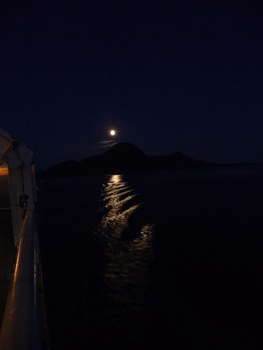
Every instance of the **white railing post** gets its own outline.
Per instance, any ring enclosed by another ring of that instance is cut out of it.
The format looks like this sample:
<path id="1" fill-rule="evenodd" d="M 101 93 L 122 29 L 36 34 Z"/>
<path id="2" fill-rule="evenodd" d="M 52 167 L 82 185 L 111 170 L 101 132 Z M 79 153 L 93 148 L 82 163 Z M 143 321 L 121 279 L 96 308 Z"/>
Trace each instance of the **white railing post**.
<path id="1" fill-rule="evenodd" d="M 9 179 L 10 197 L 12 216 L 12 222 L 13 230 L 14 242 L 17 247 L 19 243 L 19 238 L 23 222 L 22 211 L 20 205 L 20 197 L 23 193 L 23 182 L 22 173 L 21 169 L 14 169 L 9 166 Z"/>

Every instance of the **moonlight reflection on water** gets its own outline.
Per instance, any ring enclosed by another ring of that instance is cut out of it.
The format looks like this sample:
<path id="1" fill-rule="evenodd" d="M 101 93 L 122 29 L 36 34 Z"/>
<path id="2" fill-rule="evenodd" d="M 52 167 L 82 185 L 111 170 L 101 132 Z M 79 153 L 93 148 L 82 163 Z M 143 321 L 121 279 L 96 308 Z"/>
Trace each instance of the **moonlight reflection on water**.
<path id="1" fill-rule="evenodd" d="M 150 223 L 146 223 L 139 227 L 133 227 L 133 215 L 138 215 L 142 205 L 139 201 L 139 197 L 135 190 L 126 183 L 121 175 L 112 175 L 104 187 L 101 194 L 103 205 L 105 212 L 99 225 L 96 233 L 105 247 L 104 253 L 105 255 L 104 286 L 105 290 L 103 298 L 103 310 L 104 326 L 109 331 L 114 331 L 118 330 L 127 337 L 134 337 L 134 333 L 144 331 L 141 328 L 143 318 L 147 328 L 147 322 L 142 315 L 146 314 L 145 309 L 145 302 L 146 274 L 152 260 L 152 238 L 154 225 Z"/>
<path id="2" fill-rule="evenodd" d="M 139 211 L 142 204 L 138 199 L 138 195 L 133 188 L 128 185 L 123 179 L 121 175 L 112 175 L 103 189 L 101 195 L 105 212 L 98 227 L 98 234 L 107 246 L 105 252 L 106 262 L 106 275 L 107 283 L 111 285 L 110 277 L 115 279 L 115 286 L 117 277 L 123 279 L 124 275 L 127 283 L 131 283 L 132 280 L 140 278 L 142 280 L 144 276 L 140 276 L 142 271 L 142 265 L 147 266 L 151 261 L 149 254 L 152 250 L 152 244 L 153 224 L 147 223 L 140 227 L 132 227 L 132 216 Z"/>
<path id="3" fill-rule="evenodd" d="M 128 202 L 132 200 L 136 195 L 133 189 L 128 186 L 122 179 L 120 175 L 113 175 L 102 192 L 102 196 L 105 208 L 109 211 L 103 216 L 100 226 L 99 230 L 104 234 L 110 234 L 114 236 L 115 239 L 120 238 L 121 232 L 128 227 L 128 221 L 131 215 L 135 210 L 139 208 L 140 203 L 130 206 Z M 123 208 L 128 207 L 125 209 Z"/>
<path id="4" fill-rule="evenodd" d="M 262 276 L 262 168 L 231 167 L 227 168 L 184 171 L 60 179 L 51 179 L 48 188 L 40 196 L 41 210 L 44 220 L 39 228 L 41 243 L 50 327 L 54 349 L 64 349 L 80 348 L 87 347 L 91 349 L 187 349 L 237 349 L 244 345 L 250 349 L 259 349 L 258 344 L 262 344 L 262 331 L 259 316 L 262 309 L 262 287 L 258 276 Z"/>

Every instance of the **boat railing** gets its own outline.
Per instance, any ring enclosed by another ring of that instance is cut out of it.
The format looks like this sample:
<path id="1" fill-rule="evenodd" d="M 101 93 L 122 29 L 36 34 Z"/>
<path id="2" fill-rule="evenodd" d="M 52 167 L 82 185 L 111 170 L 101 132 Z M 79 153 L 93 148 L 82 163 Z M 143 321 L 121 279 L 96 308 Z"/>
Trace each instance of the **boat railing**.
<path id="1" fill-rule="evenodd" d="M 0 128 L 0 163 L 4 162 L 8 165 L 10 198 L 12 217 L 12 222 L 14 242 L 18 251 L 14 270 L 10 286 L 2 323 L 0 335 L 0 350 L 41 350 L 43 347 L 43 318 L 40 311 L 39 284 L 39 254 L 38 250 L 35 211 L 36 192 L 35 177 L 32 152 L 22 143 L 14 138 Z"/>
<path id="2" fill-rule="evenodd" d="M 38 256 L 36 240 L 36 230 L 34 216 L 34 212 L 28 211 L 25 216 L 22 227 L 19 240 L 17 260 L 10 288 L 2 324 L 0 340 L 0 349 L 6 349 L 13 350 L 18 349 L 23 350 L 38 349 L 42 349 L 42 332 L 39 297 L 38 264 Z"/>

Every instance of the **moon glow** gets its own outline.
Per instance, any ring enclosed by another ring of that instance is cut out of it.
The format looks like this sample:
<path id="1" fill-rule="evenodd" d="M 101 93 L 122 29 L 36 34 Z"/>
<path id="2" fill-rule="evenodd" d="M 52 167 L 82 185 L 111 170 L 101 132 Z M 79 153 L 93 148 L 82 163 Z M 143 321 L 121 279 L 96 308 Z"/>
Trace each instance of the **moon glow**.
<path id="1" fill-rule="evenodd" d="M 115 130 L 111 130 L 110 133 L 111 136 L 114 136 L 116 134 Z"/>

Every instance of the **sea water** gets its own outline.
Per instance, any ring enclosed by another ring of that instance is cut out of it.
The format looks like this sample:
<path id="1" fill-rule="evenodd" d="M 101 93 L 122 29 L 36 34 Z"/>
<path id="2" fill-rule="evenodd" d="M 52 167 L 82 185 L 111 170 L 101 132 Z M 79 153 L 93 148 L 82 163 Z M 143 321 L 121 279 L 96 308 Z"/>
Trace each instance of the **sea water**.
<path id="1" fill-rule="evenodd" d="M 48 186 L 40 191 L 37 209 L 45 289 L 48 324 L 53 349 L 88 348 L 93 349 L 236 349 L 241 347 L 249 349 L 262 349 L 262 263 L 263 185 L 263 165 L 216 168 L 133 174 L 48 179 Z"/>

